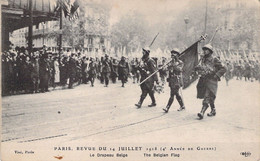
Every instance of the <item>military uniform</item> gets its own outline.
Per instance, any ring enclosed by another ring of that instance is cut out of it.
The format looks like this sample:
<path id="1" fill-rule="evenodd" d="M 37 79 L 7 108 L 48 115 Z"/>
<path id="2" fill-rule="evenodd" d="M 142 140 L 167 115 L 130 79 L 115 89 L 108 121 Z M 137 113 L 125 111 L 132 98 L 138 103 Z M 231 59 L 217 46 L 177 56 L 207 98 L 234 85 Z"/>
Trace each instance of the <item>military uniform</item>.
<path id="1" fill-rule="evenodd" d="M 139 86 L 141 86 L 142 94 L 141 94 L 139 102 L 136 104 L 135 105 L 139 108 L 140 108 L 143 102 L 147 95 L 148 93 L 152 101 L 152 104 L 148 106 L 151 107 L 156 106 L 156 101 L 154 95 L 154 89 L 153 91 L 154 86 L 154 82 L 157 82 L 158 84 L 158 76 L 155 74 L 143 83 Z M 143 65 L 142 67 L 138 67 L 139 72 L 140 70 L 141 76 L 140 82 L 141 82 L 145 79 L 150 75 L 156 71 L 156 64 L 154 60 L 149 57 L 150 50 L 146 49 L 143 49 L 143 53 L 144 55 L 142 59 L 143 61 Z"/>
<path id="2" fill-rule="evenodd" d="M 210 104 L 211 110 L 211 112 L 207 115 L 210 116 L 215 116 L 216 114 L 215 104 L 214 104 L 217 92 L 218 85 L 218 81 L 220 81 L 221 76 L 225 75 L 226 69 L 218 58 L 213 57 L 212 52 L 213 54 L 213 50 L 211 45 L 208 44 L 203 47 L 204 53 L 206 49 L 207 51 L 208 49 L 209 54 L 207 54 L 202 58 L 201 65 L 195 69 L 200 73 L 201 76 L 197 86 L 198 92 L 198 98 L 203 98 L 203 105 L 202 109 L 200 113 L 198 113 L 198 118 L 203 119 L 204 114 Z"/>
<path id="3" fill-rule="evenodd" d="M 94 82 L 96 77 L 97 72 L 97 68 L 96 64 L 93 59 L 94 58 L 91 58 L 89 66 L 89 71 L 88 72 L 90 83 L 91 81 L 91 86 L 93 87 L 94 86 Z"/>
<path id="4" fill-rule="evenodd" d="M 118 79 L 121 80 L 122 84 L 122 87 L 124 87 L 124 83 L 128 82 L 127 81 L 128 76 L 129 72 L 129 66 L 127 62 L 125 61 L 125 57 L 122 57 L 122 58 L 119 63 L 118 66 L 118 75 L 119 75 Z"/>
<path id="5" fill-rule="evenodd" d="M 174 96 L 176 96 L 176 98 L 180 106 L 181 107 L 177 110 L 180 111 L 185 109 L 183 101 L 181 96 L 179 90 L 183 85 L 182 75 L 181 75 L 184 64 L 182 61 L 177 58 L 179 55 L 180 54 L 178 49 L 175 49 L 171 51 L 172 56 L 172 60 L 170 64 L 169 62 L 168 69 L 169 73 L 169 77 L 167 78 L 167 82 L 169 82 L 170 92 L 170 98 L 169 98 L 167 106 L 163 110 L 167 113 L 171 106 L 174 100 Z"/>
<path id="6" fill-rule="evenodd" d="M 106 55 L 105 56 L 106 58 L 105 59 L 102 63 L 102 71 L 105 82 L 105 87 L 108 87 L 110 74 L 111 72 L 111 63 L 109 59 L 107 58 L 110 56 Z"/>

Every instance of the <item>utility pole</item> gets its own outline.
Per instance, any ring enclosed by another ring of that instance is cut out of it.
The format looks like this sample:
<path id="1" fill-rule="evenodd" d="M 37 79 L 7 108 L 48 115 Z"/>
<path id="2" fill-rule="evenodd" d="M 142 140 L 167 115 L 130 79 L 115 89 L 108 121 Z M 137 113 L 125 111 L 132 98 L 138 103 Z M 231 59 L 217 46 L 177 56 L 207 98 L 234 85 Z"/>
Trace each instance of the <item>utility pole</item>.
<path id="1" fill-rule="evenodd" d="M 32 38 L 33 34 L 33 15 L 32 4 L 32 0 L 29 0 L 29 20 L 28 35 L 28 44 L 29 54 L 31 54 L 33 50 L 32 51 L 33 47 L 33 42 Z"/>
<path id="2" fill-rule="evenodd" d="M 62 50 L 62 3 L 61 5 L 62 1 L 63 0 L 59 0 L 60 5 L 59 3 L 60 7 L 60 27 L 59 40 L 58 39 L 59 43 L 59 59 L 60 61 Z"/>

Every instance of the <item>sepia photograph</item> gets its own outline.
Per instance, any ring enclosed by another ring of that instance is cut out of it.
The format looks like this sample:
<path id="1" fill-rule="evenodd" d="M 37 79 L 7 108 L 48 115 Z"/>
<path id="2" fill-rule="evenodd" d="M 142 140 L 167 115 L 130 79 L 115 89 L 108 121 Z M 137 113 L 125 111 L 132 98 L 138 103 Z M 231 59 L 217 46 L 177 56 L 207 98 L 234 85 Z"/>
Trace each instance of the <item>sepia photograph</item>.
<path id="1" fill-rule="evenodd" d="M 198 161 L 260 161 L 260 15 L 260 0 L 254 0 L 0 0 L 1 38 L 1 107 L 1 132 L 0 161 Z"/>

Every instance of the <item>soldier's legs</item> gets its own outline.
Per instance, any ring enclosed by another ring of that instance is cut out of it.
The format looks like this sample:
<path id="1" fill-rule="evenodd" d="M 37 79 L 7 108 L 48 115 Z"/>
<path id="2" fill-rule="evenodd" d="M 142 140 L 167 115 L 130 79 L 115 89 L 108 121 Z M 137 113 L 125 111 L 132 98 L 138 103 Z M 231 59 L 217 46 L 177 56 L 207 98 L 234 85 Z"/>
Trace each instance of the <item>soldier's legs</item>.
<path id="1" fill-rule="evenodd" d="M 174 100 L 174 97 L 175 93 L 174 88 L 170 88 L 170 97 L 167 104 L 166 108 L 162 109 L 167 113 L 168 112 Z"/>
<path id="2" fill-rule="evenodd" d="M 203 105 L 200 113 L 198 113 L 198 117 L 201 119 L 203 119 L 205 111 L 206 111 L 209 105 L 211 97 L 210 99 L 210 95 L 211 91 L 207 88 L 206 89 L 203 102 L 202 101 L 202 105 Z"/>
<path id="3" fill-rule="evenodd" d="M 150 90 L 149 93 L 149 95 L 152 101 L 151 105 L 147 105 L 150 107 L 156 106 L 156 101 L 154 95 L 154 91 Z"/>
<path id="4" fill-rule="evenodd" d="M 208 116 L 215 116 L 216 114 L 215 104 L 214 104 L 216 96 L 211 92 L 210 95 L 210 103 L 209 104 L 211 108 L 211 112 L 206 115 Z"/>
<path id="5" fill-rule="evenodd" d="M 92 88 L 94 85 L 95 77 L 93 76 L 90 77 L 91 84 Z"/>
<path id="6" fill-rule="evenodd" d="M 142 89 L 142 94 L 141 94 L 139 102 L 136 104 L 134 105 L 137 106 L 139 109 L 142 105 L 142 104 L 148 93 L 148 91 L 144 89 Z"/>
<path id="7" fill-rule="evenodd" d="M 109 74 L 107 73 L 104 74 L 105 80 L 105 86 L 107 87 L 109 83 Z"/>
<path id="8" fill-rule="evenodd" d="M 181 107 L 177 110 L 180 111 L 181 111 L 185 109 L 185 108 L 182 97 L 181 96 L 179 92 L 179 88 L 178 91 L 176 93 L 176 98 L 180 106 Z"/>

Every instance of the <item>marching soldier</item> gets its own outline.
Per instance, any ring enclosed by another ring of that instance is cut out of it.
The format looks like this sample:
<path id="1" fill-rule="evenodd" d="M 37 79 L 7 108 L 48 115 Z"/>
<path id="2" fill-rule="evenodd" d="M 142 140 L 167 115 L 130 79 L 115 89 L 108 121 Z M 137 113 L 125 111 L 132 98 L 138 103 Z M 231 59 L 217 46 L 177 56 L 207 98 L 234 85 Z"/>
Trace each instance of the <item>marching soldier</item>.
<path id="1" fill-rule="evenodd" d="M 169 82 L 170 92 L 170 97 L 167 105 L 166 108 L 162 109 L 167 113 L 168 112 L 174 100 L 174 96 L 176 96 L 176 98 L 180 106 L 181 107 L 177 110 L 180 111 L 181 111 L 185 109 L 185 107 L 181 96 L 179 92 L 179 90 L 182 86 L 182 79 L 181 75 L 182 69 L 184 64 L 183 63 L 178 57 L 180 54 L 179 50 L 176 48 L 171 51 L 171 56 L 172 60 L 168 67 L 169 75 L 168 79 L 166 80 Z"/>
<path id="2" fill-rule="evenodd" d="M 152 101 L 152 103 L 147 107 L 151 107 L 156 106 L 156 101 L 154 95 L 154 89 L 153 91 L 154 86 L 154 82 L 157 82 L 155 83 L 159 84 L 157 74 L 154 75 L 146 81 L 139 86 L 141 86 L 142 94 L 141 94 L 139 102 L 136 104 L 134 105 L 136 106 L 139 108 L 140 108 L 143 102 L 147 95 L 148 93 L 150 97 Z M 141 82 L 150 75 L 155 72 L 156 68 L 156 65 L 154 60 L 149 57 L 150 50 L 148 48 L 144 48 L 142 54 L 143 52 L 142 62 L 143 60 L 143 65 L 141 68 L 139 65 L 138 70 L 140 71 L 141 75 Z"/>
<path id="3" fill-rule="evenodd" d="M 105 58 L 102 64 L 103 66 L 102 67 L 102 71 L 105 81 L 105 87 L 108 87 L 110 74 L 111 72 L 111 62 L 108 55 L 106 54 L 105 53 Z"/>
<path id="4" fill-rule="evenodd" d="M 202 99 L 203 97 L 203 106 L 200 113 L 198 113 L 198 118 L 203 119 L 204 114 L 210 104 L 211 110 L 212 111 L 206 115 L 210 116 L 214 116 L 216 115 L 216 111 L 214 102 L 215 102 L 218 84 L 218 80 L 219 82 L 222 75 L 223 76 L 226 71 L 226 69 L 218 58 L 213 57 L 213 49 L 211 45 L 207 44 L 202 48 L 203 50 L 204 55 L 201 61 L 201 64 L 196 67 L 196 71 L 201 75 L 200 79 L 197 85 L 198 93 L 197 97 Z"/>
<path id="5" fill-rule="evenodd" d="M 95 64 L 95 59 L 94 58 L 90 58 L 89 71 L 88 70 L 89 79 L 91 83 L 91 87 L 94 87 L 94 83 L 96 76 L 97 70 L 96 72 L 97 68 L 96 63 Z"/>
<path id="6" fill-rule="evenodd" d="M 127 61 L 126 63 L 126 59 L 123 55 L 118 65 L 118 67 L 119 81 L 120 79 L 122 83 L 122 87 L 124 87 L 124 85 L 127 81 L 128 76 L 129 72 L 129 66 Z"/>

